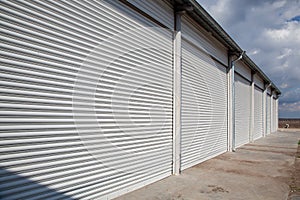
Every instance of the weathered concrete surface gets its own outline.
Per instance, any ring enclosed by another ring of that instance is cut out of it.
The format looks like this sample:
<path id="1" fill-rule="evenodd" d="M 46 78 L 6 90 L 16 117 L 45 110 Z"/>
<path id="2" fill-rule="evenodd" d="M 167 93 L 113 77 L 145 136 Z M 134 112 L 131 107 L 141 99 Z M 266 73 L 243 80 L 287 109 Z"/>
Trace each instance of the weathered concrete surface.
<path id="1" fill-rule="evenodd" d="M 186 170 L 179 176 L 172 176 L 143 188 L 117 198 L 119 200 L 138 200 L 142 199 L 151 200 L 236 200 L 283 200 L 287 199 L 290 191 L 290 186 L 293 175 L 295 157 L 300 136 L 300 131 L 294 132 L 279 132 L 269 135 L 265 138 L 261 138 L 253 143 L 242 146 L 235 152 L 228 152 Z"/>
<path id="2" fill-rule="evenodd" d="M 279 128 L 278 131 L 283 132 L 299 132 L 300 130 L 300 128 Z"/>

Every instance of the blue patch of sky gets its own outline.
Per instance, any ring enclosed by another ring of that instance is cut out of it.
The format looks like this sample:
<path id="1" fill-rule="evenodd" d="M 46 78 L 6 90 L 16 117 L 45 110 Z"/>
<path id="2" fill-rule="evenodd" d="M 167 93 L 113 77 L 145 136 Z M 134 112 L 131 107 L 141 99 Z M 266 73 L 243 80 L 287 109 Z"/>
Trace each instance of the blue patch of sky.
<path id="1" fill-rule="evenodd" d="M 296 16 L 288 20 L 288 22 L 295 21 L 299 22 L 300 20 L 300 15 Z"/>

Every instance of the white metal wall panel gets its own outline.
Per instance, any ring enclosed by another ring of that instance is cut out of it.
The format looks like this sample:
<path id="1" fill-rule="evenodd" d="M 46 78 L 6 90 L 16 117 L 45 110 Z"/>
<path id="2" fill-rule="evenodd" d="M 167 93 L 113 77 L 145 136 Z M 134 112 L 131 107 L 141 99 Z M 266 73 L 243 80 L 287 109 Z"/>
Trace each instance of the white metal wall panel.
<path id="1" fill-rule="evenodd" d="M 279 118 L 278 113 L 279 115 L 278 106 L 278 100 L 277 98 L 275 103 L 276 105 L 276 118 L 275 127 L 275 131 L 279 130 L 278 129 L 278 116 Z"/>
<path id="2" fill-rule="evenodd" d="M 171 29 L 174 30 L 174 14 L 172 5 L 168 2 L 163 0 L 126 0 L 138 8 L 152 17 L 166 26 Z"/>
<path id="3" fill-rule="evenodd" d="M 202 28 L 191 18 L 187 15 L 183 15 L 185 16 L 182 16 L 182 36 L 184 39 L 189 41 L 199 48 L 201 49 L 208 54 L 212 55 L 222 63 L 225 65 L 228 65 L 228 60 L 227 49 L 222 45 L 213 37 L 210 35 Z"/>
<path id="4" fill-rule="evenodd" d="M 277 131 L 276 130 L 276 115 L 277 117 L 276 110 L 276 101 L 277 100 L 273 99 L 273 114 L 274 112 L 273 117 L 273 132 Z"/>
<path id="5" fill-rule="evenodd" d="M 240 61 L 236 63 L 235 66 L 235 71 L 241 75 L 242 76 L 249 81 L 251 81 L 251 72 L 250 68 L 249 68 L 242 62 Z"/>
<path id="6" fill-rule="evenodd" d="M 227 150 L 227 98 L 226 75 L 226 68 L 216 63 L 206 54 L 188 42 L 184 40 L 182 54 L 183 61 L 182 72 L 182 139 L 181 166 L 183 170 L 224 152 Z"/>
<path id="7" fill-rule="evenodd" d="M 272 133 L 274 128 L 273 126 L 274 124 L 274 105 L 272 96 L 270 100 L 271 102 L 271 115 L 270 130 L 271 134 Z"/>
<path id="8" fill-rule="evenodd" d="M 258 88 L 255 88 L 254 93 L 254 128 L 253 139 L 255 140 L 263 136 L 263 91 Z"/>
<path id="9" fill-rule="evenodd" d="M 276 115 L 277 117 L 276 110 L 276 101 L 273 97 L 272 99 L 272 118 L 271 127 L 272 125 L 271 131 L 272 133 L 276 131 Z"/>
<path id="10" fill-rule="evenodd" d="M 246 80 L 237 74 L 235 74 L 235 147 L 238 147 L 245 144 L 249 142 L 250 120 L 251 98 L 251 90 L 250 83 Z"/>
<path id="11" fill-rule="evenodd" d="M 264 82 L 257 74 L 255 75 L 254 76 L 254 82 L 256 86 L 263 90 L 264 88 Z"/>
<path id="12" fill-rule="evenodd" d="M 154 24 L 117 1 L 1 1 L 1 30 L 0 117 L 0 164 L 1 168 L 0 189 L 1 199 L 109 199 L 170 175 L 172 167 L 172 32 L 160 29 L 146 29 Z"/>
<path id="13" fill-rule="evenodd" d="M 269 86 L 267 89 L 267 94 L 270 95 L 271 95 L 271 90 Z"/>
<path id="14" fill-rule="evenodd" d="M 266 134 L 270 134 L 271 132 L 271 96 L 269 95 L 267 95 L 266 105 L 267 109 L 267 113 L 265 114 L 267 114 L 266 118 L 267 122 L 266 120 L 267 126 L 266 124 L 267 131 L 266 129 Z"/>

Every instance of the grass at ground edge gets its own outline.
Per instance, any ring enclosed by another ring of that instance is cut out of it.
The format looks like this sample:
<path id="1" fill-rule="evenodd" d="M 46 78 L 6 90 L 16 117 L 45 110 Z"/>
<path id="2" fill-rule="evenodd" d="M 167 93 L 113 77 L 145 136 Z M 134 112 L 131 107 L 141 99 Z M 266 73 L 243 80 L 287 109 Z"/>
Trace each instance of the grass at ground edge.
<path id="1" fill-rule="evenodd" d="M 289 185 L 290 189 L 290 191 L 289 195 L 288 200 L 292 200 L 296 198 L 296 199 L 300 198 L 300 139 L 298 142 L 298 146 L 297 151 L 295 156 L 295 160 L 294 167 L 291 179 L 291 184 Z"/>

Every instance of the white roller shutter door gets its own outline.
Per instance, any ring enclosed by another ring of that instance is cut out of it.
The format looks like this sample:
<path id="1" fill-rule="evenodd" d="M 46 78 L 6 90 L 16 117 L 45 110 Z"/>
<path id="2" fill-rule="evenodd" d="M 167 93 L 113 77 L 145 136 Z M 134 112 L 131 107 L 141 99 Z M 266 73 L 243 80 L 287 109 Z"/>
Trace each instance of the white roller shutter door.
<path id="1" fill-rule="evenodd" d="M 276 114 L 275 127 L 275 131 L 279 130 L 278 129 L 278 116 L 279 118 L 278 113 L 278 100 L 277 98 L 275 102 L 276 106 Z"/>
<path id="2" fill-rule="evenodd" d="M 272 96 L 270 100 L 271 102 L 271 117 L 270 130 L 271 134 L 272 133 L 274 128 L 273 126 L 274 124 L 274 105 Z"/>
<path id="3" fill-rule="evenodd" d="M 152 17 L 159 22 L 166 26 L 172 30 L 174 30 L 174 21 L 173 19 L 174 15 L 173 8 L 171 4 L 168 0 L 141 0 L 126 0 L 144 12 L 148 15 Z"/>
<path id="4" fill-rule="evenodd" d="M 46 1 L 1 1 L 1 66 L 0 81 L 1 103 L 0 152 L 1 173 L 0 195 L 2 199 L 105 199 L 114 197 L 170 175 L 172 167 L 172 33 L 164 29 L 144 28 L 156 26 L 151 21 L 131 10 L 117 1 Z"/>
<path id="5" fill-rule="evenodd" d="M 274 132 L 273 131 L 273 126 L 274 122 L 273 124 L 274 117 L 274 113 L 273 110 L 274 112 L 273 107 L 273 99 L 271 96 L 270 101 L 271 102 L 270 107 L 271 112 L 270 119 L 270 133 Z"/>
<path id="6" fill-rule="evenodd" d="M 272 100 L 272 130 L 271 131 L 272 133 L 276 131 L 276 101 L 273 97 Z"/>
<path id="7" fill-rule="evenodd" d="M 271 132 L 271 96 L 267 94 L 267 98 L 266 103 L 267 111 L 266 116 L 267 114 L 266 118 L 267 122 L 266 121 L 267 125 L 266 126 L 267 130 L 266 134 L 270 134 Z"/>
<path id="8" fill-rule="evenodd" d="M 196 47 L 184 40 L 183 42 L 182 59 L 182 117 L 182 152 L 181 157 L 182 169 L 185 169 L 224 152 L 227 150 L 227 98 L 226 75 L 226 68 L 216 63 L 206 54 Z"/>
<path id="9" fill-rule="evenodd" d="M 257 88 L 255 88 L 254 93 L 254 131 L 253 138 L 254 140 L 259 138 L 263 136 L 263 92 L 261 89 Z"/>
<path id="10" fill-rule="evenodd" d="M 239 75 L 235 73 L 235 147 L 238 147 L 245 144 L 249 142 L 250 120 L 251 98 L 251 90 L 250 83 Z"/>
<path id="11" fill-rule="evenodd" d="M 275 98 L 273 102 L 274 104 L 274 116 L 273 123 L 274 121 L 273 128 L 273 132 L 276 132 L 277 128 L 276 129 L 277 116 L 276 101 L 276 100 Z"/>
<path id="12" fill-rule="evenodd" d="M 276 130 L 276 103 L 274 98 L 273 100 L 273 132 L 277 131 Z"/>

